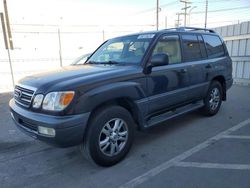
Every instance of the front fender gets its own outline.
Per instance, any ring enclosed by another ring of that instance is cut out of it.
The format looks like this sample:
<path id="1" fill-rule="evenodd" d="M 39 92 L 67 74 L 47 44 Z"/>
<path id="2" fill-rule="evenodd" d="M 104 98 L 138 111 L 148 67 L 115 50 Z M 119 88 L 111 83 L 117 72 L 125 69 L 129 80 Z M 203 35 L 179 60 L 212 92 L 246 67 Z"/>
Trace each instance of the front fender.
<path id="1" fill-rule="evenodd" d="M 82 113 L 86 112 L 90 112 L 94 109 L 101 104 L 105 102 L 113 99 L 124 98 L 128 98 L 134 101 L 141 99 L 146 97 L 145 93 L 142 88 L 140 84 L 135 82 L 116 82 L 118 83 L 113 83 L 101 86 L 88 91 L 78 98 L 78 99 L 75 106 L 75 112 Z"/>

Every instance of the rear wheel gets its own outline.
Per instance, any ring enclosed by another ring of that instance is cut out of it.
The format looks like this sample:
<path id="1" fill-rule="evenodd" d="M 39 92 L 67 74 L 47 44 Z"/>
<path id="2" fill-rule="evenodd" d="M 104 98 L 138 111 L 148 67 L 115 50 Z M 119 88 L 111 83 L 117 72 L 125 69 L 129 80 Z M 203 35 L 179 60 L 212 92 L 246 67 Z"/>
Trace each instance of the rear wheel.
<path id="1" fill-rule="evenodd" d="M 122 160 L 126 155 L 131 147 L 134 135 L 135 127 L 134 122 L 129 112 L 125 109 L 119 106 L 112 106 L 106 107 L 101 109 L 96 112 L 91 120 L 87 133 L 86 138 L 83 143 L 80 147 L 86 157 L 90 160 L 102 166 L 110 166 L 115 164 Z"/>
<path id="2" fill-rule="evenodd" d="M 222 87 L 219 81 L 213 81 L 210 86 L 208 90 L 207 96 L 204 99 L 204 104 L 205 104 L 202 110 L 204 115 L 210 116 L 214 115 L 219 111 L 222 101 Z"/>

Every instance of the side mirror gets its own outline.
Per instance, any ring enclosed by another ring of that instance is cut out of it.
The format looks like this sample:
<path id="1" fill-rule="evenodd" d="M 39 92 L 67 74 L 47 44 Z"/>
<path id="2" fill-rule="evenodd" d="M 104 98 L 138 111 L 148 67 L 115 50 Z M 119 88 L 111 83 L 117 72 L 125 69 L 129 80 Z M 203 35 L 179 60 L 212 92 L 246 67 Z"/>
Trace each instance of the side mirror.
<path id="1" fill-rule="evenodd" d="M 150 61 L 150 66 L 152 67 L 161 66 L 168 65 L 169 63 L 169 56 L 167 54 L 163 53 L 159 53 L 154 55 L 153 55 Z"/>

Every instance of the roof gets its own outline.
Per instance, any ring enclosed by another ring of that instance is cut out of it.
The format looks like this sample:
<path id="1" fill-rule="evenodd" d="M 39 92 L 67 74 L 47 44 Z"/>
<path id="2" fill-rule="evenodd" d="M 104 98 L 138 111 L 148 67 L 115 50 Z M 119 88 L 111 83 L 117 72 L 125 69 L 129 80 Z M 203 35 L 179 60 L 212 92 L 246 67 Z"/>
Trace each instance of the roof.
<path id="1" fill-rule="evenodd" d="M 189 27 L 180 27 L 176 28 L 173 28 L 165 29 L 157 31 L 150 31 L 135 33 L 130 34 L 117 37 L 114 38 L 117 38 L 136 35 L 155 34 L 160 34 L 168 32 L 197 32 L 195 33 L 200 32 L 213 34 L 217 34 L 216 33 L 214 30 L 210 29 L 203 28 Z"/>

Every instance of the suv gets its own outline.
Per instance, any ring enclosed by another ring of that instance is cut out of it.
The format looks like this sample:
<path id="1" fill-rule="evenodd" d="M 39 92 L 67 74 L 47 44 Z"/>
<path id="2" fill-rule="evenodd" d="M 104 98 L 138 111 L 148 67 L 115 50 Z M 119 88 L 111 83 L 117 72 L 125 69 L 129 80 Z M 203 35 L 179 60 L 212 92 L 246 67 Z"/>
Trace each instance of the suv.
<path id="1" fill-rule="evenodd" d="M 83 65 L 64 67 L 59 70 L 51 71 L 23 78 L 15 87 L 14 97 L 9 103 L 12 117 L 18 128 L 35 138 L 58 146 L 65 147 L 79 145 L 87 158 L 102 166 L 111 166 L 122 160 L 128 152 L 132 144 L 135 130 L 143 130 L 159 124 L 172 118 L 197 109 L 201 109 L 205 115 L 211 116 L 216 114 L 221 106 L 221 102 L 226 100 L 226 91 L 232 86 L 232 62 L 223 40 L 212 30 L 199 28 L 181 27 L 182 28 L 169 29 L 153 32 L 135 34 L 114 38 L 106 41 L 89 57 Z"/>

